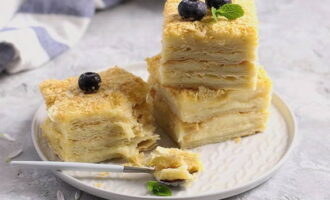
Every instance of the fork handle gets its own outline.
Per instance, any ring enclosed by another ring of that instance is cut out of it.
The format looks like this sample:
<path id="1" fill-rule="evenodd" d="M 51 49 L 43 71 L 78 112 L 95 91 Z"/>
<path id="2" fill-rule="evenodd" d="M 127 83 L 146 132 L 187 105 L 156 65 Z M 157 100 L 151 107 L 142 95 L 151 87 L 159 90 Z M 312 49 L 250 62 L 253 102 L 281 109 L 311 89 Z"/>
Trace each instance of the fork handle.
<path id="1" fill-rule="evenodd" d="M 66 162 L 46 161 L 11 161 L 10 163 L 11 165 L 22 166 L 26 167 L 43 169 L 62 170 L 76 170 L 83 171 L 112 172 L 124 172 L 124 166 L 119 165 L 107 164 L 98 164 L 88 163 L 70 162 Z"/>
<path id="2" fill-rule="evenodd" d="M 10 163 L 11 165 L 22 166 L 26 167 L 43 169 L 62 170 L 72 170 L 85 171 L 104 172 L 135 173 L 153 173 L 154 169 L 142 167 L 138 167 L 126 166 L 110 164 L 100 164 L 88 163 L 72 162 L 68 162 L 46 161 L 11 161 Z"/>
<path id="3" fill-rule="evenodd" d="M 136 167 L 128 166 L 124 166 L 123 172 L 126 173 L 153 173 L 154 171 L 154 169 L 143 167 Z"/>

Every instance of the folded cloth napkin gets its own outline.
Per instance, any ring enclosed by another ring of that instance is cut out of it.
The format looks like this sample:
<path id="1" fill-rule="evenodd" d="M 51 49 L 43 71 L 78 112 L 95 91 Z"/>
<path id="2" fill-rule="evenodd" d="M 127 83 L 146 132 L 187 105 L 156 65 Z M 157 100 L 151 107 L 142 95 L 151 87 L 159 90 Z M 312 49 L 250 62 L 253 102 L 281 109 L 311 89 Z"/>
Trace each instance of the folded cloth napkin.
<path id="1" fill-rule="evenodd" d="M 14 73 L 35 68 L 40 66 L 64 52 L 74 45 L 83 35 L 96 9 L 104 9 L 114 5 L 121 0 L 10 0 L 2 3 L 0 10 L 0 72 L 5 70 L 9 73 Z"/>

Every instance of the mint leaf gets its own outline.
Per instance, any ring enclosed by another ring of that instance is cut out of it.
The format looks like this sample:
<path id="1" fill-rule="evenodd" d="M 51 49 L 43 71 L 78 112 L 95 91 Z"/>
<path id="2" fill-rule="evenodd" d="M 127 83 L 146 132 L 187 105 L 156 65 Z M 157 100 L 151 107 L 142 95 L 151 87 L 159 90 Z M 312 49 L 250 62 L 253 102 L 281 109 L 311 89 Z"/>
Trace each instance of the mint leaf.
<path id="1" fill-rule="evenodd" d="M 212 7 L 211 10 L 212 16 L 215 21 L 218 21 L 218 13 L 216 12 L 218 12 L 216 8 Z"/>
<path id="2" fill-rule="evenodd" d="M 156 181 L 148 181 L 147 184 L 147 188 L 149 192 L 155 195 L 160 196 L 170 196 L 172 195 L 172 191 L 166 186 Z"/>
<path id="3" fill-rule="evenodd" d="M 233 20 L 243 16 L 244 15 L 244 11 L 240 5 L 236 4 L 226 4 L 222 6 L 217 10 L 217 12 L 218 14 L 225 17 L 230 20 Z"/>

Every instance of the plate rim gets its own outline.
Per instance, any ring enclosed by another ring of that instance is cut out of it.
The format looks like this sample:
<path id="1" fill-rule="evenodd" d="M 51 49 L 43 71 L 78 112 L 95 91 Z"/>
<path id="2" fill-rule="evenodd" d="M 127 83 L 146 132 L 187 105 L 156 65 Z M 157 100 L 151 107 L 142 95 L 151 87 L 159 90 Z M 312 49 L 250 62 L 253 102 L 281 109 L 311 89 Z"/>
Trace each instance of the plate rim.
<path id="1" fill-rule="evenodd" d="M 216 192 L 211 192 L 199 195 L 191 195 L 179 197 L 170 197 L 172 199 L 182 200 L 185 199 L 207 199 L 216 197 L 221 199 L 226 198 L 243 193 L 256 187 L 265 182 L 272 177 L 275 173 L 284 163 L 290 155 L 296 144 L 297 138 L 297 121 L 293 112 L 289 104 L 281 97 L 275 92 L 273 92 L 272 97 L 272 104 L 277 108 L 281 115 L 284 119 L 288 129 L 289 134 L 287 147 L 286 150 L 280 159 L 274 166 L 259 177 L 244 184 L 240 186 L 236 187 L 230 189 L 220 190 Z M 169 197 L 150 196 L 137 196 L 125 195 L 118 193 L 101 189 L 90 185 L 85 184 L 78 179 L 55 170 L 51 170 L 53 173 L 65 182 L 81 190 L 94 195 L 104 198 L 127 199 L 140 199 L 138 200 L 146 199 L 150 200 L 155 199 L 159 200 L 162 199 L 169 199 Z M 34 147 L 39 157 L 43 162 L 48 160 L 43 153 L 40 148 L 38 141 L 36 130 L 38 113 L 44 108 L 44 104 L 40 105 L 34 114 L 32 121 L 31 128 L 31 134 Z M 145 66 L 147 64 L 143 62 L 130 63 L 132 64 L 123 65 L 123 68 L 128 68 L 134 66 L 141 65 Z"/>

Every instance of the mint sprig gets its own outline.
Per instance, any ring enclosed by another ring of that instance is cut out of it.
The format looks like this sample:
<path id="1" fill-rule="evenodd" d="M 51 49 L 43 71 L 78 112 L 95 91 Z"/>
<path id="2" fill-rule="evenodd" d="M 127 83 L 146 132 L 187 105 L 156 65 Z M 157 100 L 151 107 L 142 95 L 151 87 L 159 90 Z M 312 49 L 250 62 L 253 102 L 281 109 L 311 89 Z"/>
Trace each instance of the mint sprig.
<path id="1" fill-rule="evenodd" d="M 149 192 L 155 195 L 160 196 L 170 196 L 172 195 L 172 191 L 166 186 L 156 181 L 148 181 L 147 184 L 147 188 Z"/>
<path id="2" fill-rule="evenodd" d="M 218 17 L 223 16 L 230 20 L 233 20 L 243 16 L 244 15 L 244 11 L 240 5 L 238 4 L 226 4 L 217 9 L 213 7 L 211 9 L 212 16 L 217 22 L 218 18 Z"/>

